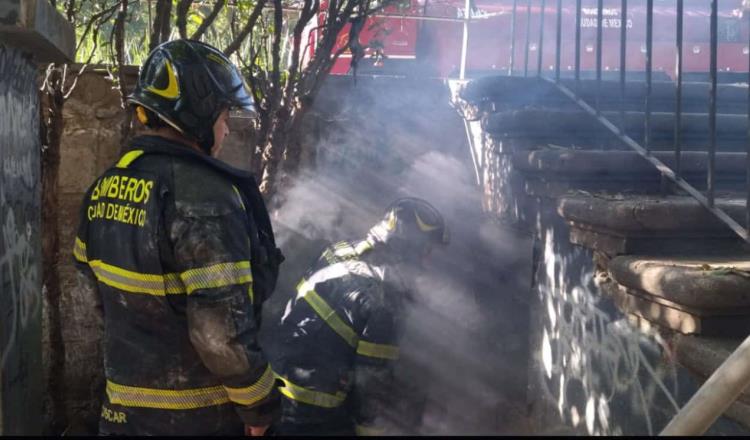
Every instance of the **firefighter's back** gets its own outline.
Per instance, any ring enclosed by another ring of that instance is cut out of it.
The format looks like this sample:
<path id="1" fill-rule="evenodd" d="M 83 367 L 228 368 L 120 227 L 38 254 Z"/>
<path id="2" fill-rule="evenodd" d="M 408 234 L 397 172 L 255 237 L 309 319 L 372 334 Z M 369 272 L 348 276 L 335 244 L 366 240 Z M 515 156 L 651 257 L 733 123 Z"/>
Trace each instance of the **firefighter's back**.
<path id="1" fill-rule="evenodd" d="M 383 268 L 369 263 L 360 256 L 372 247 L 365 242 L 340 242 L 326 248 L 319 259 L 297 286 L 296 298 L 289 301 L 276 335 L 278 352 L 271 361 L 274 372 L 284 380 L 281 430 L 282 434 L 303 434 L 307 431 L 325 434 L 353 434 L 351 389 L 354 381 L 354 368 L 360 336 L 367 333 L 366 326 L 372 312 L 376 310 L 393 309 L 391 304 L 396 298 L 384 289 Z"/>
<path id="2" fill-rule="evenodd" d="M 191 344 L 185 310 L 187 294 L 202 282 L 199 278 L 191 279 L 178 272 L 174 253 L 180 251 L 170 247 L 170 236 L 192 227 L 191 221 L 207 215 L 224 215 L 240 208 L 241 200 L 226 198 L 234 194 L 229 181 L 210 168 L 179 157 L 163 155 L 146 155 L 135 151 L 127 154 L 96 181 L 87 194 L 82 211 L 82 223 L 76 243 L 76 259 L 89 265 L 95 276 L 105 315 L 104 342 L 107 396 L 102 412 L 101 427 L 102 433 L 149 435 L 185 433 L 196 434 L 242 433 L 242 426 L 220 382 L 208 370 Z M 211 236 L 205 236 L 206 252 L 211 252 Z M 224 256 L 216 254 L 216 260 L 220 262 Z"/>

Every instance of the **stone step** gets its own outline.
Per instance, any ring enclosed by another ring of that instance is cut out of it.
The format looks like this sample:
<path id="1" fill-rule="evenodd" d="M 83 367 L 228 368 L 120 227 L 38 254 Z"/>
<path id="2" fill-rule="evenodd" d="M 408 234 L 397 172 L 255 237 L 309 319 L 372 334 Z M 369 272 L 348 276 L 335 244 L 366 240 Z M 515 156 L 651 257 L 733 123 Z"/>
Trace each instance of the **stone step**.
<path id="1" fill-rule="evenodd" d="M 512 153 L 512 162 L 514 170 L 523 174 L 527 193 L 534 196 L 547 197 L 558 197 L 570 189 L 618 191 L 622 192 L 655 193 L 661 191 L 661 175 L 652 164 L 635 151 L 596 151 L 549 147 L 533 151 L 520 151 Z M 740 191 L 746 187 L 746 153 L 732 153 L 720 152 L 715 155 L 716 184 L 719 189 Z M 708 154 L 704 152 L 683 152 L 681 162 L 681 170 L 683 178 L 698 189 L 704 189 L 706 185 Z M 656 151 L 652 155 L 674 170 L 676 161 L 672 151 Z"/>
<path id="2" fill-rule="evenodd" d="M 485 114 L 481 127 L 496 140 L 524 139 L 527 146 L 530 142 L 538 144 L 549 143 L 564 146 L 574 146 L 578 149 L 600 149 L 604 147 L 623 150 L 627 149 L 623 142 L 585 111 L 578 109 L 556 110 L 537 108 L 524 108 L 513 110 Z M 748 151 L 748 119 L 746 115 L 717 114 L 717 151 Z M 704 113 L 684 113 L 682 117 L 682 140 L 683 150 L 704 150 L 709 143 L 708 115 Z M 654 149 L 673 149 L 675 114 L 668 112 L 654 112 L 651 116 L 651 144 Z M 625 131 L 636 142 L 643 143 L 643 138 L 645 123 L 645 114 L 641 112 L 625 112 Z M 621 113 L 605 111 L 603 115 L 616 125 L 620 124 Z"/>
<path id="3" fill-rule="evenodd" d="M 624 313 L 659 327 L 686 335 L 725 336 L 738 336 L 750 334 L 750 309 L 739 309 L 735 311 L 726 311 L 713 314 L 707 314 L 703 311 L 686 307 L 659 297 L 651 296 L 635 289 L 630 289 L 611 281 L 599 283 L 602 291 L 613 299 L 614 304 Z"/>
<path id="4" fill-rule="evenodd" d="M 607 268 L 609 280 L 601 284 L 604 291 L 610 295 L 623 312 L 634 314 L 660 326 L 685 334 L 745 336 L 750 333 L 750 253 L 736 253 L 735 254 L 709 255 L 646 256 L 638 255 L 619 256 L 608 261 Z"/>
<path id="5" fill-rule="evenodd" d="M 537 78 L 532 78 L 497 76 L 490 76 L 474 80 L 466 84 L 460 93 L 460 99 L 479 110 L 495 111 L 533 106 L 542 106 L 552 109 L 572 109 L 577 107 L 568 97 L 562 94 L 556 86 L 548 81 Z M 562 83 L 571 90 L 576 91 L 582 99 L 592 105 L 596 102 L 596 95 L 600 96 L 600 104 L 604 110 L 620 110 L 622 103 L 619 81 L 602 81 L 600 92 L 597 94 L 597 83 L 593 80 L 581 80 L 581 88 L 576 88 L 575 80 L 563 80 Z M 747 86 L 735 84 L 720 84 L 717 88 L 717 107 L 720 112 L 734 114 L 747 114 Z M 683 82 L 683 95 L 682 112 L 704 112 L 708 110 L 709 82 Z M 652 84 L 651 103 L 653 111 L 674 111 L 676 103 L 676 86 L 674 82 L 654 81 Z M 626 81 L 625 86 L 625 109 L 633 111 L 645 109 L 646 87 L 645 81 Z"/>
<path id="6" fill-rule="evenodd" d="M 654 256 L 622 256 L 612 259 L 609 264 L 610 275 L 621 285 L 686 306 L 707 311 L 716 310 L 736 310 L 742 308 L 750 309 L 750 255 L 746 254 L 729 255 Z"/>
<path id="7" fill-rule="evenodd" d="M 745 338 L 726 338 L 680 335 L 676 334 L 671 342 L 677 362 L 684 366 L 688 371 L 700 381 L 705 382 L 710 376 L 732 353 L 742 342 Z M 745 390 L 726 412 L 725 415 L 750 429 L 750 390 Z"/>
<path id="8" fill-rule="evenodd" d="M 675 252 L 710 252 L 715 249 L 724 252 L 749 252 L 748 245 L 727 226 L 690 196 L 674 196 L 603 194 L 575 192 L 559 198 L 557 211 L 571 227 L 570 240 L 575 244 L 600 251 L 609 256 L 628 254 L 660 254 L 667 246 Z M 745 196 L 717 193 L 716 205 L 738 221 L 745 217 Z"/>

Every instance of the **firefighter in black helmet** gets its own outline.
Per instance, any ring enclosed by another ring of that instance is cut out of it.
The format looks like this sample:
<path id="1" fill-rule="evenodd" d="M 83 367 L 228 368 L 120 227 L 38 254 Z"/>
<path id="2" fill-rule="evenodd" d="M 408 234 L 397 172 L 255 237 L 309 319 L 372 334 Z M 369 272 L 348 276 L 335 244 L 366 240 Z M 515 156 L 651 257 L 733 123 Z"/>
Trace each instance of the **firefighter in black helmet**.
<path id="1" fill-rule="evenodd" d="M 125 154 L 91 185 L 84 198 L 73 256 L 96 301 L 103 308 L 106 393 L 100 419 L 101 434 L 150 435 L 196 435 L 262 433 L 278 412 L 279 397 L 271 370 L 258 343 L 261 304 L 273 292 L 282 255 L 276 247 L 270 221 L 253 177 L 214 159 L 228 131 L 227 122 L 229 108 L 252 108 L 252 101 L 238 70 L 219 50 L 198 41 L 176 40 L 159 45 L 149 56 L 141 70 L 135 90 L 128 99 L 138 119 L 148 130 L 131 141 Z"/>
<path id="2" fill-rule="evenodd" d="M 282 416 L 277 428 L 280 435 L 328 435 L 383 434 L 384 424 L 377 419 L 394 401 L 394 362 L 399 356 L 399 340 L 404 302 L 410 297 L 411 268 L 418 267 L 434 246 L 448 244 L 448 232 L 443 218 L 437 210 L 424 200 L 413 198 L 401 198 L 388 207 L 382 221 L 372 227 L 365 239 L 352 242 L 339 242 L 325 249 L 318 260 L 298 284 L 295 298 L 290 300 L 274 334 L 277 339 L 272 357 L 272 368 L 283 384 Z"/>

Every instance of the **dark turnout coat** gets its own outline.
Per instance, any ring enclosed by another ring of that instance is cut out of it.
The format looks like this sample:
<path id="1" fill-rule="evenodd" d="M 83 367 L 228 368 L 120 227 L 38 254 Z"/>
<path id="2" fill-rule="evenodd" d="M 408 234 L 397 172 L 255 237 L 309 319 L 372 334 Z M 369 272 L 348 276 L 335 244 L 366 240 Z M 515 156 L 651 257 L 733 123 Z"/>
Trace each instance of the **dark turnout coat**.
<path id="1" fill-rule="evenodd" d="M 262 425 L 270 422 L 278 401 L 273 374 L 258 343 L 261 305 L 273 289 L 281 254 L 275 247 L 270 223 L 255 183 L 251 176 L 163 137 L 136 137 L 122 158 L 91 185 L 84 198 L 74 252 L 77 265 L 95 284 L 104 315 L 104 355 L 106 379 L 106 397 L 99 426 L 102 433 L 129 434 L 243 434 L 243 424 Z"/>
<path id="2" fill-rule="evenodd" d="M 375 262 L 370 258 L 373 246 L 367 240 L 355 243 L 341 242 L 326 249 L 318 261 L 306 274 L 297 287 L 296 297 L 289 301 L 280 323 L 274 330 L 275 345 L 272 367 L 285 385 L 279 389 L 283 396 L 281 422 L 277 431 L 282 434 L 348 435 L 379 432 L 378 416 L 382 415 L 384 407 L 392 402 L 393 366 L 399 355 L 398 341 L 401 333 L 402 305 L 405 295 L 403 284 L 391 266 Z"/>

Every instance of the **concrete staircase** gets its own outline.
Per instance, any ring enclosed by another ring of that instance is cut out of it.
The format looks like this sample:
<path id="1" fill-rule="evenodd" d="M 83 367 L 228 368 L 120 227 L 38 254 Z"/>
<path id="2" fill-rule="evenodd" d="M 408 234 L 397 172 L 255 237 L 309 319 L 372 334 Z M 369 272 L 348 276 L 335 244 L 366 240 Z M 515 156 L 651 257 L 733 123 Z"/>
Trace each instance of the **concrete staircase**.
<path id="1" fill-rule="evenodd" d="M 667 341 L 669 356 L 700 382 L 705 380 L 750 332 L 750 247 L 695 200 L 662 180 L 656 169 L 557 91 L 552 84 L 538 79 L 492 77 L 476 81 L 456 89 L 456 106 L 468 121 L 480 124 L 485 138 L 481 174 L 487 200 L 486 206 L 508 221 L 524 225 L 543 241 L 555 218 L 561 218 L 569 242 L 590 252 L 594 269 L 594 281 L 601 295 L 608 297 L 620 313 L 641 328 L 650 328 Z M 718 140 L 716 163 L 717 206 L 744 225 L 745 214 L 748 131 L 747 87 L 721 86 L 719 92 Z M 708 156 L 704 151 L 707 144 L 707 84 L 686 84 L 683 124 L 683 150 L 681 168 L 684 178 L 699 189 L 705 189 Z M 605 116 L 617 125 L 622 124 L 629 136 L 640 142 L 644 133 L 643 85 L 628 84 L 625 118 L 621 120 L 619 84 L 604 82 L 599 100 Z M 655 157 L 674 167 L 674 87 L 670 83 L 655 84 L 651 138 Z M 726 416 L 750 430 L 750 391 L 729 409 Z M 597 99 L 595 83 L 585 81 L 580 94 L 592 106 Z"/>

